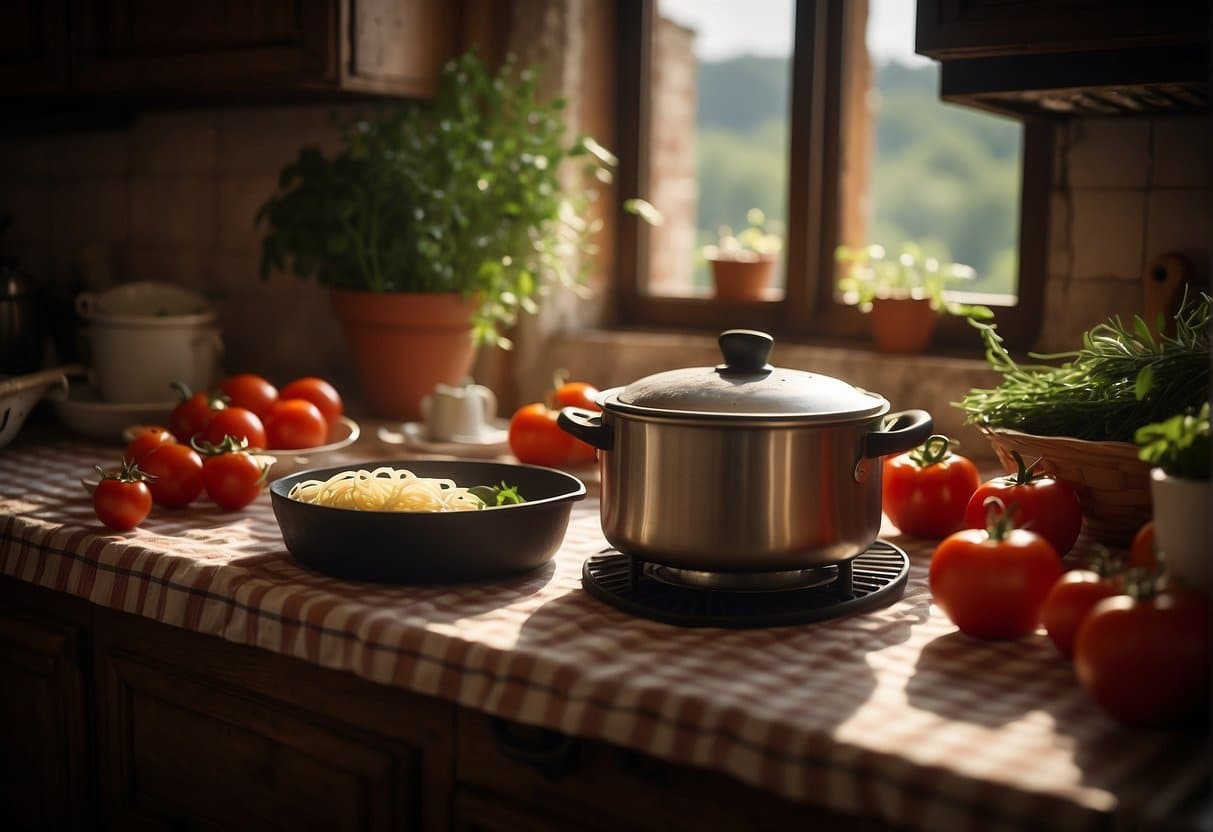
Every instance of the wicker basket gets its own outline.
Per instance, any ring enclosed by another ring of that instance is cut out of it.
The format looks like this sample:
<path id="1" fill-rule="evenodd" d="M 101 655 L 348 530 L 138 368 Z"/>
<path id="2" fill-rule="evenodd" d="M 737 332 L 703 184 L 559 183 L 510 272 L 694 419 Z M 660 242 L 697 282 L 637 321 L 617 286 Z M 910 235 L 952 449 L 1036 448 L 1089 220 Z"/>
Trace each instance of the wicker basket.
<path id="1" fill-rule="evenodd" d="M 1011 454 L 1012 450 L 1018 451 L 1027 465 L 1040 460 L 1038 467 L 1070 485 L 1077 491 L 1084 513 L 1084 530 L 1096 540 L 1110 546 L 1127 547 L 1138 529 L 1152 517 L 1149 464 L 1139 459 L 1137 446 L 1126 442 L 1082 440 L 1068 437 L 1031 435 L 1008 429 L 978 427 L 989 439 L 1000 461 L 1009 473 L 1016 471 L 1016 464 Z"/>

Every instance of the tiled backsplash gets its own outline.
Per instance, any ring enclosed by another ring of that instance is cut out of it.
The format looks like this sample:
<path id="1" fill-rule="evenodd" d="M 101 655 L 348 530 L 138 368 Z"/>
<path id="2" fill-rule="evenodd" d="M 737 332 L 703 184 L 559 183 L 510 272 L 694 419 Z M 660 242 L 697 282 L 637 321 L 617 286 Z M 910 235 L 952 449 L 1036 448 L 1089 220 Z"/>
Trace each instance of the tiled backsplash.
<path id="1" fill-rule="evenodd" d="M 260 372 L 276 380 L 303 373 L 325 374 L 339 382 L 352 383 L 340 334 L 320 288 L 280 274 L 264 282 L 258 276 L 259 236 L 252 218 L 276 185 L 279 170 L 307 143 L 331 148 L 336 138 L 325 107 L 295 107 L 177 112 L 142 116 L 127 130 L 0 140 L 0 208 L 16 220 L 5 244 L 33 277 L 63 286 L 79 271 L 94 285 L 127 280 L 164 280 L 217 293 L 226 340 L 228 368 Z M 1039 348 L 1048 351 L 1072 349 L 1080 332 L 1112 313 L 1130 315 L 1142 309 L 1141 273 L 1152 257 L 1175 250 L 1190 258 L 1199 277 L 1208 280 L 1213 223 L 1210 150 L 1213 142 L 1209 118 L 1093 119 L 1060 124 L 1051 201 L 1051 231 L 1046 316 Z M 552 366 L 532 366 L 514 383 L 514 397 L 526 400 L 541 394 L 555 368 L 565 366 L 589 377 L 601 371 L 603 384 L 625 382 L 649 365 L 661 368 L 685 366 L 701 358 L 702 345 L 682 339 L 636 341 L 654 348 L 646 359 L 607 332 L 557 334 L 557 349 L 542 352 Z M 868 354 L 796 348 L 796 365 L 840 375 L 857 384 L 884 392 L 899 406 L 908 377 L 932 377 L 929 395 L 919 388 L 911 405 L 950 413 L 947 406 L 981 377 L 981 363 L 931 365 L 909 373 L 905 364 Z"/>
<path id="2" fill-rule="evenodd" d="M 278 379 L 305 373 L 320 373 L 339 380 L 350 378 L 338 329 L 327 309 L 327 294 L 314 285 L 281 274 L 262 282 L 258 273 L 260 234 L 254 227 L 254 214 L 276 188 L 279 171 L 307 143 L 332 148 L 337 138 L 325 107 L 279 107 L 176 112 L 141 116 L 130 129 L 25 138 L 0 142 L 0 211 L 13 214 L 14 224 L 5 243 L 32 277 L 59 287 L 80 279 L 93 288 L 131 280 L 167 281 L 215 294 L 222 319 L 228 368 L 257 371 Z"/>
<path id="3" fill-rule="evenodd" d="M 1213 232 L 1213 120 L 1198 117 L 1171 117 L 1151 119 L 1094 119 L 1070 121 L 1058 126 L 1051 203 L 1050 255 L 1045 318 L 1039 345 L 1042 351 L 1072 350 L 1077 334 L 1113 313 L 1128 316 L 1143 311 L 1142 275 L 1150 261 L 1167 252 L 1180 252 L 1191 262 L 1196 278 L 1208 284 Z"/>

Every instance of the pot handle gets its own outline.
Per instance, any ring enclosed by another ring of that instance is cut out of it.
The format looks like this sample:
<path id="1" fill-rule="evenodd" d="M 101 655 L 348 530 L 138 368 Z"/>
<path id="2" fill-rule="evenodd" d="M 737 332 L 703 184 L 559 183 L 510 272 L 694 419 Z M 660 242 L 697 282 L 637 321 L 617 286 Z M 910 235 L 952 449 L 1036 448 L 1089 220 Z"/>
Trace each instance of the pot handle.
<path id="1" fill-rule="evenodd" d="M 611 426 L 602 422 L 602 413 L 574 407 L 564 407 L 557 416 L 557 425 L 566 432 L 600 450 L 609 451 L 613 449 L 613 431 Z"/>
<path id="2" fill-rule="evenodd" d="M 865 435 L 862 456 L 866 458 L 878 458 L 883 456 L 905 452 L 923 443 L 933 433 L 933 419 L 927 411 L 918 408 L 886 415 L 881 430 L 869 432 Z"/>

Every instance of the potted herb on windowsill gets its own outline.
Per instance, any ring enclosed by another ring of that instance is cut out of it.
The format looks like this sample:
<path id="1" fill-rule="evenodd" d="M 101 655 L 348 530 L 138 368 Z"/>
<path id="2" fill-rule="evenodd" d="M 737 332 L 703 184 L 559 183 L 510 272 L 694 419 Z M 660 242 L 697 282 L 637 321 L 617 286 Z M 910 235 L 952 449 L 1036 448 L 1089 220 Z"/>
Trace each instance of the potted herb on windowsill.
<path id="1" fill-rule="evenodd" d="M 766 228 L 766 216 L 760 209 L 754 208 L 747 212 L 747 227 L 736 234 L 727 226 L 720 227 L 717 243 L 704 246 L 702 252 L 711 267 L 715 298 L 726 300 L 761 300 L 767 297 L 782 246 L 782 238 Z"/>
<path id="2" fill-rule="evenodd" d="M 1208 592 L 1211 560 L 1209 515 L 1210 507 L 1210 475 L 1211 459 L 1209 405 L 1207 401 L 1195 412 L 1180 413 L 1164 421 L 1148 424 L 1136 430 L 1135 439 L 1140 448 L 1140 459 L 1152 465 L 1150 483 L 1156 544 L 1170 575 L 1193 588 Z"/>
<path id="3" fill-rule="evenodd" d="M 871 316 L 873 339 L 878 350 L 893 353 L 920 353 L 929 345 L 941 314 L 953 314 L 981 320 L 993 318 L 993 312 L 986 307 L 961 304 L 944 298 L 944 289 L 951 281 L 972 279 L 976 272 L 970 267 L 961 263 L 944 262 L 925 256 L 918 246 L 906 243 L 896 258 L 888 259 L 882 245 L 871 245 L 856 250 L 843 245 L 836 248 L 836 260 L 846 265 L 837 283 L 845 301 Z"/>
<path id="4" fill-rule="evenodd" d="M 581 172 L 608 181 L 615 159 L 592 139 L 571 137 L 562 118 L 563 100 L 540 100 L 534 71 L 517 69 L 511 59 L 493 75 L 472 52 L 445 65 L 435 100 L 376 110 L 373 115 L 340 120 L 341 148 L 334 156 L 307 147 L 281 173 L 280 186 L 256 215 L 267 230 L 262 243 L 261 274 L 288 269 L 301 278 L 314 278 L 330 289 L 332 308 L 341 322 L 363 396 L 374 415 L 403 419 L 418 419 L 421 399 L 439 383 L 456 385 L 468 376 L 478 345 L 510 346 L 506 334 L 521 311 L 533 313 L 552 286 L 579 284 L 582 275 L 570 270 L 570 257 L 585 251 L 596 227 L 581 219 L 580 209 L 594 194 L 589 188 L 572 198 L 561 187 L 560 172 L 566 163 L 582 162 Z"/>

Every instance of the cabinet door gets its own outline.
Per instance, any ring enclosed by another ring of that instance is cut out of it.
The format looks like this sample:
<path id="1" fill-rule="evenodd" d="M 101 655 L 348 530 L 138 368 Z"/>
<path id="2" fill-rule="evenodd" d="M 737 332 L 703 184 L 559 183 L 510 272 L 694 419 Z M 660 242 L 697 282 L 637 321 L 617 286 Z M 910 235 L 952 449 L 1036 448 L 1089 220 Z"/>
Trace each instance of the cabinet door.
<path id="1" fill-rule="evenodd" d="M 10 0 L 0 4 L 0 93 L 37 93 L 63 91 L 67 87 L 68 68 L 66 46 L 67 39 L 66 0 Z"/>
<path id="2" fill-rule="evenodd" d="M 444 703 L 377 686 L 276 655 L 145 622 L 131 631 L 120 621 L 97 645 L 98 731 L 102 797 L 107 823 L 116 828 L 348 830 L 443 829 L 449 826 L 453 708 Z"/>
<path id="3" fill-rule="evenodd" d="M 86 732 L 85 677 L 80 665 L 79 634 L 73 626 L 28 618 L 8 610 L 0 613 L 0 814 L 6 828 L 35 829 L 82 829 L 90 818 L 89 749 Z M 0 585 L 0 597 L 6 597 Z"/>
<path id="4" fill-rule="evenodd" d="M 161 0 L 84 0 L 73 7 L 72 23 L 75 85 L 84 90 L 130 94 L 181 93 L 233 93 L 335 84 L 338 78 L 337 45 L 340 0 L 224 0 L 202 3 L 166 3 Z"/>

